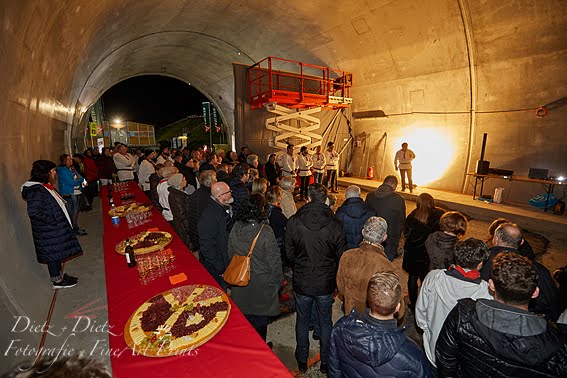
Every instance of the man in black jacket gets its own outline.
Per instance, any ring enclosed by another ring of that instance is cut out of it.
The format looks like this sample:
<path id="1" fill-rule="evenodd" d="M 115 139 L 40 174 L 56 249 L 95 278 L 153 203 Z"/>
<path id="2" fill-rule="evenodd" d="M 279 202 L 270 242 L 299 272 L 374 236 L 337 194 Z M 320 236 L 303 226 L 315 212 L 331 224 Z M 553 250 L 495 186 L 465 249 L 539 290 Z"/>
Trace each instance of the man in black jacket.
<path id="1" fill-rule="evenodd" d="M 229 263 L 228 252 L 228 238 L 234 222 L 232 208 L 230 205 L 233 201 L 230 189 L 226 183 L 218 182 L 211 185 L 211 196 L 212 200 L 204 211 L 197 225 L 199 234 L 200 252 L 200 262 L 214 278 L 223 290 L 227 291 L 227 286 L 222 276 Z"/>
<path id="2" fill-rule="evenodd" d="M 341 223 L 329 207 L 325 203 L 327 196 L 327 190 L 323 185 L 316 183 L 310 185 L 308 189 L 309 202 L 289 219 L 285 237 L 287 258 L 293 269 L 293 287 L 297 311 L 296 330 L 296 348 L 295 355 L 300 371 L 306 371 L 309 348 L 309 322 L 313 305 L 315 305 L 319 319 L 320 333 L 321 370 L 326 373 L 332 326 L 332 308 L 333 296 L 336 286 L 335 280 L 339 261 L 342 253 L 348 248 Z"/>
<path id="3" fill-rule="evenodd" d="M 494 300 L 480 299 L 476 301 L 471 299 L 461 299 L 448 316 L 441 330 L 436 346 L 436 360 L 439 375 L 443 377 L 532 377 L 567 376 L 567 347 L 560 333 L 554 325 L 548 324 L 545 318 L 528 312 L 528 302 L 539 294 L 537 283 L 537 274 L 529 259 L 512 252 L 498 254 L 493 260 L 489 288 L 494 291 Z"/>
<path id="4" fill-rule="evenodd" d="M 250 176 L 250 168 L 247 164 L 243 163 L 238 163 L 233 169 L 232 174 L 233 178 L 230 182 L 230 187 L 234 201 L 233 206 L 235 214 L 236 213 L 241 202 L 245 199 L 249 197 L 250 192 L 246 184 L 248 183 Z"/>
<path id="5" fill-rule="evenodd" d="M 420 377 L 427 377 L 431 375 L 429 365 L 426 357 L 422 350 L 410 339 L 406 336 L 403 329 L 398 329 L 394 314 L 399 311 L 402 305 L 402 290 L 397 275 L 392 271 L 376 272 L 370 279 L 367 291 L 367 299 L 369 307 L 362 314 L 353 309 L 349 315 L 342 318 L 335 325 L 332 333 L 329 363 L 329 376 L 333 378 L 348 377 L 405 377 L 409 378 Z"/>
<path id="6" fill-rule="evenodd" d="M 189 248 L 194 252 L 199 251 L 200 247 L 199 240 L 199 234 L 198 229 L 196 226 L 203 212 L 212 200 L 211 197 L 211 187 L 217 180 L 215 171 L 203 171 L 199 177 L 200 186 L 189 198 L 189 212 L 188 216 L 189 224 L 192 225 L 189 229 L 189 236 L 191 245 Z"/>
<path id="7" fill-rule="evenodd" d="M 557 288 L 548 269 L 538 262 L 533 262 L 533 266 L 536 271 L 538 278 L 539 295 L 530 300 L 529 306 L 529 310 L 538 314 L 544 314 L 548 320 L 556 320 L 560 313 L 558 306 L 558 297 Z M 489 255 L 481 270 L 481 278 L 487 281 L 489 281 L 493 258 L 499 253 L 515 252 L 531 260 L 530 257 L 518 250 L 522 240 L 521 230 L 514 223 L 504 223 L 496 228 L 493 239 L 493 246 L 489 250 Z"/>
<path id="8" fill-rule="evenodd" d="M 403 228 L 403 224 L 406 217 L 406 212 L 405 201 L 400 195 L 395 192 L 398 182 L 397 176 L 389 175 L 384 180 L 383 184 L 374 191 L 368 194 L 366 198 L 366 203 L 375 210 L 376 216 L 384 218 L 388 225 L 387 239 L 383 244 L 385 248 L 386 255 L 391 262 L 397 254 L 399 242 Z"/>

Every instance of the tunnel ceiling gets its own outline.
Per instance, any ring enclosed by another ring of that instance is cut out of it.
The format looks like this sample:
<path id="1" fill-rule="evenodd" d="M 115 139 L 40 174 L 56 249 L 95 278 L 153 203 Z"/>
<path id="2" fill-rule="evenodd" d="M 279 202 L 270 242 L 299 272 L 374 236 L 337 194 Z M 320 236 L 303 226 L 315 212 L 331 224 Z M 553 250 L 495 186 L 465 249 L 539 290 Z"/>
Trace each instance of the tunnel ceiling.
<path id="1" fill-rule="evenodd" d="M 269 56 L 277 56 L 355 72 L 354 110 L 369 110 L 381 107 L 365 94 L 365 89 L 378 87 L 383 83 L 467 68 L 469 64 L 464 27 L 468 20 L 477 65 L 512 59 L 521 59 L 540 54 L 564 53 L 567 39 L 565 31 L 565 11 L 557 12 L 562 1 L 510 1 L 503 4 L 488 1 L 444 0 L 419 1 L 364 0 L 341 2 L 324 0 L 304 1 L 218 0 L 212 1 L 146 0 L 124 1 L 110 0 L 93 2 L 52 0 L 37 2 L 8 1 L 3 4 L 3 28 L 7 33 L 4 48 L 12 54 L 17 53 L 18 64 L 10 68 L 4 84 L 15 102 L 31 107 L 35 100 L 75 109 L 74 121 L 111 86 L 132 76 L 147 74 L 164 74 L 189 82 L 211 99 L 219 108 L 229 126 L 233 123 L 234 94 L 231 62 L 251 64 Z M 29 68 L 29 60 L 34 61 L 32 74 L 20 72 Z M 533 15 L 546 15 L 548 25 L 542 28 L 541 17 Z M 461 110 L 467 110 L 466 100 Z"/>

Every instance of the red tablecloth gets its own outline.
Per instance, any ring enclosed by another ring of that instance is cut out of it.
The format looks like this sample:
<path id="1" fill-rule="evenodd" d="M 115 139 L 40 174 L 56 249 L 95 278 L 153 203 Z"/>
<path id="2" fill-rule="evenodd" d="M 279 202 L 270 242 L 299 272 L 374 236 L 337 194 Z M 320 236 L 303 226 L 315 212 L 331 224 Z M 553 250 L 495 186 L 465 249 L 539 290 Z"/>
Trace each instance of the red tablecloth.
<path id="1" fill-rule="evenodd" d="M 103 220 L 104 224 L 104 250 L 110 334 L 110 345 L 105 346 L 102 339 L 92 355 L 110 353 L 114 377 L 229 377 L 290 377 L 291 374 L 251 326 L 233 301 L 229 318 L 221 331 L 205 344 L 186 355 L 161 358 L 152 358 L 134 354 L 126 345 L 123 334 L 124 327 L 131 314 L 144 302 L 150 298 L 173 287 L 169 281 L 169 276 L 181 273 L 186 273 L 188 280 L 175 286 L 191 284 L 205 284 L 218 287 L 215 281 L 192 254 L 175 233 L 170 225 L 155 208 L 152 212 L 151 222 L 130 230 L 124 217 L 118 227 L 114 226 L 108 213 L 109 207 L 106 186 L 101 191 Z M 174 270 L 144 286 L 139 280 L 136 268 L 128 268 L 124 256 L 117 254 L 114 249 L 116 244 L 128 237 L 153 227 L 172 233 L 175 237 L 169 246 L 174 252 L 176 257 Z M 149 203 L 147 198 L 135 183 L 131 183 L 128 192 L 135 194 L 136 202 Z M 120 204 L 120 193 L 114 192 L 114 202 Z"/>

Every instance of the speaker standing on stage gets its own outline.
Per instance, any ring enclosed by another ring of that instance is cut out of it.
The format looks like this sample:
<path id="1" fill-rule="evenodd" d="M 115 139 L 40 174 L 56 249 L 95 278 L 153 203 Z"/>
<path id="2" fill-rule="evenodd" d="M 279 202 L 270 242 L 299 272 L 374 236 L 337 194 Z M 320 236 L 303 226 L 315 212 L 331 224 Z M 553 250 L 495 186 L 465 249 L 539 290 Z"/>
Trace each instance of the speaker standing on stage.
<path id="1" fill-rule="evenodd" d="M 400 146 L 403 148 L 396 152 L 394 162 L 394 166 L 397 171 L 399 167 L 400 172 L 402 187 L 402 191 L 405 191 L 406 185 L 405 176 L 407 175 L 410 194 L 413 189 L 412 174 L 412 160 L 415 159 L 415 155 L 413 151 L 408 149 L 408 143 L 404 143 Z"/>

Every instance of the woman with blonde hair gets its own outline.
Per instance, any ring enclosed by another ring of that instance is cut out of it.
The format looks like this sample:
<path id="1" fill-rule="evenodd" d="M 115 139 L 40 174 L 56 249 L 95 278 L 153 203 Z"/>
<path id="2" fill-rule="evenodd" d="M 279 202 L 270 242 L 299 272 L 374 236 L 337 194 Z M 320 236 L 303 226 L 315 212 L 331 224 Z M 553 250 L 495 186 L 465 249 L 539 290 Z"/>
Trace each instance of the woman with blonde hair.
<path id="1" fill-rule="evenodd" d="M 418 278 L 422 283 L 429 270 L 429 257 L 425 245 L 427 239 L 430 234 L 439 230 L 439 221 L 444 212 L 442 209 L 435 207 L 435 202 L 432 196 L 426 193 L 421 193 L 416 200 L 417 207 L 407 217 L 404 226 L 404 235 L 405 239 L 404 250 L 404 254 L 402 267 L 408 274 L 408 286 L 410 305 L 413 308 L 417 299 L 418 293 Z"/>
<path id="2" fill-rule="evenodd" d="M 264 178 L 256 178 L 252 183 L 252 188 L 251 193 L 256 193 L 265 194 L 267 190 L 268 185 L 268 181 Z"/>
<path id="3" fill-rule="evenodd" d="M 293 196 L 293 192 L 295 187 L 296 181 L 292 176 L 287 176 L 282 178 L 279 184 L 282 190 L 282 199 L 280 205 L 284 214 L 288 219 L 297 212 L 297 208 Z"/>

